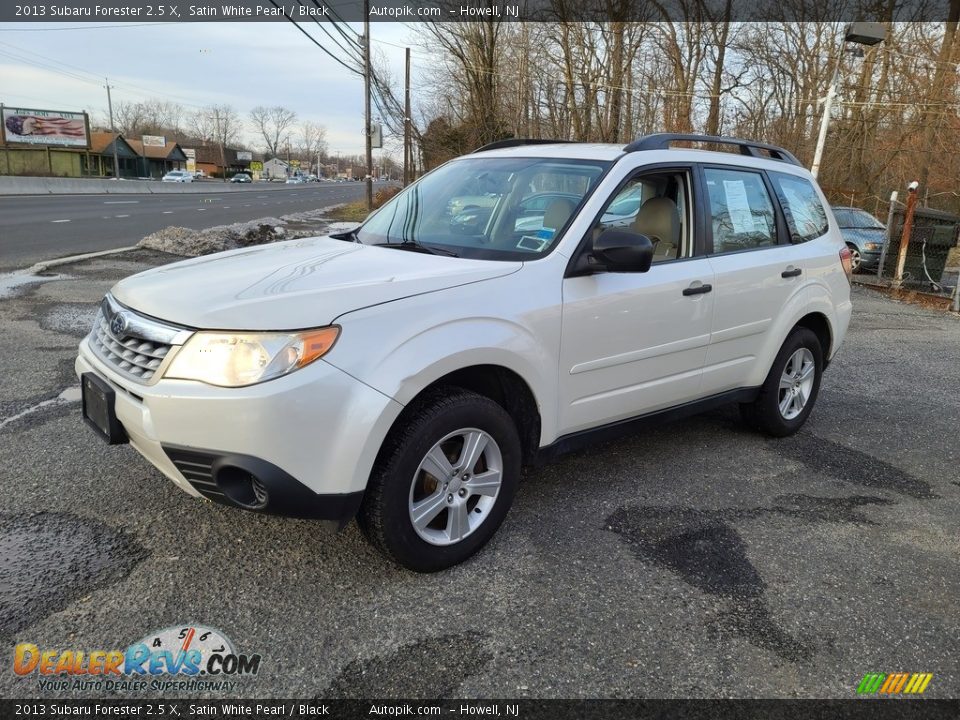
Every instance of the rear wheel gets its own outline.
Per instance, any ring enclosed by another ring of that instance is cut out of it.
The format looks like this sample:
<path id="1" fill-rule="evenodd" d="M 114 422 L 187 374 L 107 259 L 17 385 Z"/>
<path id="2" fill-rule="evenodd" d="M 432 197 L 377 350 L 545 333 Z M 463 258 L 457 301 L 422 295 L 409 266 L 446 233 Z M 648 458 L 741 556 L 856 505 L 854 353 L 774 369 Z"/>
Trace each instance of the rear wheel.
<path id="1" fill-rule="evenodd" d="M 406 567 L 419 572 L 431 572 L 450 567 L 470 557 L 492 537 L 507 514 L 519 480 L 521 461 L 520 443 L 515 424 L 503 408 L 488 398 L 459 388 L 445 388 L 418 401 L 408 409 L 407 415 L 385 441 L 370 479 L 358 519 L 362 530 L 376 547 Z"/>
<path id="2" fill-rule="evenodd" d="M 812 410 L 818 394 L 823 368 L 823 352 L 817 335 L 807 328 L 799 327 L 793 330 L 784 343 L 773 364 L 756 400 L 752 403 L 740 404 L 741 415 L 748 425 L 774 437 L 784 437 L 797 432 L 804 423 Z"/>

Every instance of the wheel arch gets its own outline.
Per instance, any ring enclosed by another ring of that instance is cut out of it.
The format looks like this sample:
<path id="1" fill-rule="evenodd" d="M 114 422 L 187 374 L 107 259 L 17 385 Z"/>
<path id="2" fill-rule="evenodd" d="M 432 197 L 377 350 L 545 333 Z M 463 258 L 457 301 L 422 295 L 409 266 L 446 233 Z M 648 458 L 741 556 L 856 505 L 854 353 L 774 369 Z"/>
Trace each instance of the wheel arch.
<path id="1" fill-rule="evenodd" d="M 395 421 L 391 429 L 406 421 L 406 417 L 420 402 L 444 387 L 458 388 L 471 391 L 493 400 L 508 413 L 516 425 L 522 448 L 524 465 L 530 462 L 539 448 L 541 433 L 541 415 L 536 396 L 527 381 L 514 370 L 499 364 L 477 364 L 456 369 L 436 378 L 421 389 L 407 404 L 405 409 Z"/>
<path id="2" fill-rule="evenodd" d="M 825 367 L 829 364 L 831 354 L 833 339 L 833 334 L 828 317 L 820 312 L 811 312 L 799 319 L 795 324 L 791 330 L 801 327 L 811 330 L 817 337 L 820 343 Z"/>

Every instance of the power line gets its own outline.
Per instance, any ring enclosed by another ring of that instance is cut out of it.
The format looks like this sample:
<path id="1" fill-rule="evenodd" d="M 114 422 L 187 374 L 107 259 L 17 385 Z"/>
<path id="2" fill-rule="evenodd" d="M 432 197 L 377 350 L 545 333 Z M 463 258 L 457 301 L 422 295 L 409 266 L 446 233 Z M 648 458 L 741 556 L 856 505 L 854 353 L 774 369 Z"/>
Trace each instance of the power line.
<path id="1" fill-rule="evenodd" d="M 68 31 L 129 28 L 150 27 L 179 24 L 175 22 L 157 22 L 153 23 L 146 23 L 106 25 L 77 25 L 65 27 L 22 28 L 0 28 L 0 32 L 45 32 Z"/>
<path id="2" fill-rule="evenodd" d="M 284 12 L 284 17 L 290 22 L 306 37 L 332 59 L 350 72 L 355 74 L 359 74 L 356 69 L 350 66 L 337 57 L 321 44 L 291 17 L 287 16 Z M 274 0 L 270 0 L 271 4 L 282 11 L 284 9 Z"/>

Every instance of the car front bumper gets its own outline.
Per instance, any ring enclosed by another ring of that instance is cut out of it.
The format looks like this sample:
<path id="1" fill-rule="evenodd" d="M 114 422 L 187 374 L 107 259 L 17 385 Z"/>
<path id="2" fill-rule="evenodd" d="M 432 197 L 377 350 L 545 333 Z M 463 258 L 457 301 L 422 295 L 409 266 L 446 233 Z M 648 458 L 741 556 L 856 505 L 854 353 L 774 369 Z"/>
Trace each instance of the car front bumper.
<path id="1" fill-rule="evenodd" d="M 876 270 L 878 267 L 881 255 L 881 251 L 861 251 L 861 257 L 860 270 Z"/>
<path id="2" fill-rule="evenodd" d="M 135 449 L 187 494 L 258 512 L 336 521 L 342 526 L 356 513 L 379 447 L 403 406 L 320 359 L 291 375 L 243 388 L 220 388 L 193 381 L 162 379 L 154 385 L 142 385 L 124 378 L 101 361 L 84 338 L 75 366 L 78 376 L 91 371 L 115 389 L 115 413 Z"/>

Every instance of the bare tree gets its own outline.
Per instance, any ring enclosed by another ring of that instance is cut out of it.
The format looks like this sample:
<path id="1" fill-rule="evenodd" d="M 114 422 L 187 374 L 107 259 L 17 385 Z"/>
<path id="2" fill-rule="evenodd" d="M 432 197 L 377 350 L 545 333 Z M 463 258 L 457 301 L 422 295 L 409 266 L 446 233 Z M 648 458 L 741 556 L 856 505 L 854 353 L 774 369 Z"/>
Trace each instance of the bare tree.
<path id="1" fill-rule="evenodd" d="M 299 127 L 299 131 L 296 140 L 298 149 L 302 160 L 306 160 L 308 164 L 316 161 L 318 157 L 325 155 L 327 150 L 326 135 L 326 128 L 309 121 L 304 121 Z"/>
<path id="2" fill-rule="evenodd" d="M 263 106 L 256 106 L 249 112 L 249 117 L 254 130 L 260 134 L 263 139 L 265 151 L 268 155 L 277 156 L 281 148 L 289 143 L 297 118 L 297 113 L 282 106 L 267 107 Z"/>
<path id="3" fill-rule="evenodd" d="M 242 126 L 239 116 L 235 109 L 229 105 L 211 105 L 194 113 L 190 119 L 190 129 L 199 138 L 205 142 L 217 145 L 219 149 L 222 177 L 226 182 L 226 147 L 237 142 Z"/>

